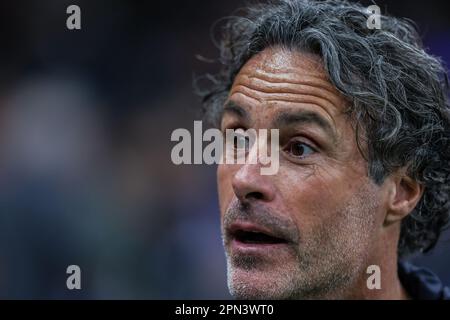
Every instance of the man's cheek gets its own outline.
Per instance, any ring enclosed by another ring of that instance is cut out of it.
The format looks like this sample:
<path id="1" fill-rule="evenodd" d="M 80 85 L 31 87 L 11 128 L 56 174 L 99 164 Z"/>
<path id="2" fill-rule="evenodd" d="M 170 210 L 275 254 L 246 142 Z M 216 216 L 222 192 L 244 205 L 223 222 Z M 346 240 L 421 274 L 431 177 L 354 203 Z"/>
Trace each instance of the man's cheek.
<path id="1" fill-rule="evenodd" d="M 286 186 L 286 192 L 283 192 L 283 201 L 289 205 L 289 211 L 294 213 L 294 217 L 300 225 L 312 223 L 313 224 L 320 223 L 321 220 L 331 217 L 339 205 L 340 194 L 336 187 L 330 182 L 319 176 L 309 176 L 307 179 L 299 180 L 295 183 L 291 180 L 291 185 L 288 189 Z"/>
<path id="2" fill-rule="evenodd" d="M 342 206 L 343 199 L 339 197 L 339 193 L 333 191 L 329 184 L 324 184 L 322 180 L 318 179 L 311 179 L 306 183 L 302 183 L 297 189 L 297 194 L 296 201 L 291 203 L 292 212 L 294 212 L 294 220 L 298 227 L 300 236 L 300 244 L 304 249 L 307 248 L 321 251 L 328 245 L 330 241 L 334 241 L 330 237 L 338 223 L 339 218 L 339 211 Z"/>
<path id="3" fill-rule="evenodd" d="M 233 175 L 228 165 L 223 164 L 219 164 L 217 171 L 218 191 L 219 199 L 219 203 L 221 215 L 224 214 L 233 198 L 234 194 L 231 182 Z"/>

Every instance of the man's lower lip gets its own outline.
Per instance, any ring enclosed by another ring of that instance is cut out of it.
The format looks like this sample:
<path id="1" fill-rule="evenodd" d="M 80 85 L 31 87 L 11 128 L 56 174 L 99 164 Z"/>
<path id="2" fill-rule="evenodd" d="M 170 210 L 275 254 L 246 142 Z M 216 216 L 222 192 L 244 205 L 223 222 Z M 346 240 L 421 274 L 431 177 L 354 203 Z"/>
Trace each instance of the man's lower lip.
<path id="1" fill-rule="evenodd" d="M 239 241 L 236 239 L 232 239 L 230 243 L 231 250 L 243 253 L 262 253 L 266 252 L 268 253 L 273 251 L 274 250 L 278 250 L 283 247 L 287 247 L 288 243 L 287 242 L 275 243 L 248 243 Z"/>

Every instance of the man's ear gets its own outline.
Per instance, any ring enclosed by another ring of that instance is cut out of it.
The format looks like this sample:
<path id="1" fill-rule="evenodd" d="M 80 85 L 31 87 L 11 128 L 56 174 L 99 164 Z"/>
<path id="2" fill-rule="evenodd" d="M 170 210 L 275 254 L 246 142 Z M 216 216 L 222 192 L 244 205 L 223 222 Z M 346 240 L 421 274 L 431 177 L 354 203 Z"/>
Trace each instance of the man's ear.
<path id="1" fill-rule="evenodd" d="M 423 194 L 424 189 L 422 185 L 413 179 L 407 176 L 405 172 L 403 172 L 392 175 L 388 184 L 388 195 L 387 212 L 384 223 L 386 225 L 401 220 L 411 212 L 412 212 L 415 207 L 421 198 Z"/>

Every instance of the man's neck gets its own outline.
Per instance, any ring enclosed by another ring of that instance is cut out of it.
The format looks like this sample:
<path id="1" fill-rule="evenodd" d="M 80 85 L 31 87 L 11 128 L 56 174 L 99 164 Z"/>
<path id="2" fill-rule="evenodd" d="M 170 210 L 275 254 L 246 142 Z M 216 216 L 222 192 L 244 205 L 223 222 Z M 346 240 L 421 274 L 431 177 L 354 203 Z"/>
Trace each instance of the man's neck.
<path id="1" fill-rule="evenodd" d="M 348 299 L 369 299 L 392 300 L 402 300 L 410 298 L 408 293 L 403 286 L 398 275 L 398 262 L 396 250 L 388 250 L 388 248 L 383 248 L 378 252 L 383 252 L 371 259 L 366 268 L 371 265 L 375 265 L 379 267 L 380 287 L 378 288 L 369 288 L 368 279 L 372 274 L 366 273 L 366 269 L 362 272 L 354 288 L 358 288 L 348 295 Z"/>

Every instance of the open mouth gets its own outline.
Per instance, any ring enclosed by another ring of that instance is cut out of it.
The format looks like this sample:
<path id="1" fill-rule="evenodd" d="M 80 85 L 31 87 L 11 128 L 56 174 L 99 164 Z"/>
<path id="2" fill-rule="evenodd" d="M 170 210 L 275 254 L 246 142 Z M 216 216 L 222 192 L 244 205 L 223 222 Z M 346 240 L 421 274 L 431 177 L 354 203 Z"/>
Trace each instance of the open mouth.
<path id="1" fill-rule="evenodd" d="M 254 244 L 263 245 L 284 244 L 288 242 L 284 239 L 280 238 L 261 232 L 257 231 L 249 231 L 240 229 L 242 230 L 237 230 L 232 232 L 232 236 L 235 240 L 244 244 Z"/>

